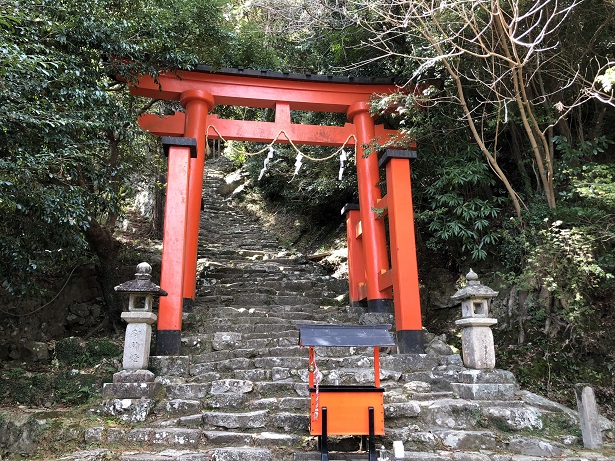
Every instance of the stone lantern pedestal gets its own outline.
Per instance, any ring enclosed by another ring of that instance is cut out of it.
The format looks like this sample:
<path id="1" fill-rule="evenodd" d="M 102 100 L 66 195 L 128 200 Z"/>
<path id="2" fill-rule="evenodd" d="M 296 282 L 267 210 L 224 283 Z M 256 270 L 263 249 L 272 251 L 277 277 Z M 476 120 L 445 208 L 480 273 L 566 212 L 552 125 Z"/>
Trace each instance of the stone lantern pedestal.
<path id="1" fill-rule="evenodd" d="M 512 373 L 501 370 L 495 370 L 495 352 L 493 335 L 491 327 L 497 323 L 497 319 L 489 317 L 489 303 L 491 298 L 497 296 L 497 292 L 479 282 L 477 274 L 471 270 L 466 276 L 467 285 L 454 294 L 451 299 L 461 302 L 462 312 L 462 318 L 454 323 L 461 328 L 463 364 L 469 369 L 459 374 L 460 383 L 452 384 L 453 388 L 461 398 L 476 400 L 507 400 L 512 398 L 517 388 L 516 381 Z"/>

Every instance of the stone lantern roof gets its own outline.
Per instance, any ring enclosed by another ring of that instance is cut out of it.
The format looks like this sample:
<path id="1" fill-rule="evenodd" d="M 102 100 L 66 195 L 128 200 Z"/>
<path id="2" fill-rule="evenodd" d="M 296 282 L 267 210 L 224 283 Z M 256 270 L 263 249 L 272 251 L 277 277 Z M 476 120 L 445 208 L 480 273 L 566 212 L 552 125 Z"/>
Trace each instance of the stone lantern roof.
<path id="1" fill-rule="evenodd" d="M 165 290 L 151 281 L 151 274 L 152 268 L 148 263 L 144 262 L 138 264 L 136 269 L 135 278 L 132 280 L 122 283 L 114 288 L 115 292 L 124 293 L 141 294 L 146 295 L 148 294 L 162 296 L 167 296 L 168 294 Z"/>
<path id="2" fill-rule="evenodd" d="M 471 268 L 470 271 L 466 276 L 467 284 L 455 293 L 451 298 L 456 301 L 460 302 L 470 298 L 481 299 L 489 299 L 497 296 L 499 292 L 494 291 L 491 288 L 480 283 L 478 276 Z"/>

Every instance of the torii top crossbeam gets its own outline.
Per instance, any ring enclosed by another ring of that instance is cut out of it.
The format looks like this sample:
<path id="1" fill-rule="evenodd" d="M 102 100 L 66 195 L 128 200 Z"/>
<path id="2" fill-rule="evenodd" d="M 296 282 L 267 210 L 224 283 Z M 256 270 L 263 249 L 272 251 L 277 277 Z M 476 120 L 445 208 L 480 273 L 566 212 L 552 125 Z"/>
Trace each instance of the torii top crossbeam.
<path id="1" fill-rule="evenodd" d="M 290 110 L 345 113 L 352 119 L 354 110 L 366 111 L 366 105 L 374 95 L 384 95 L 400 90 L 391 79 L 384 79 L 340 77 L 231 69 L 224 69 L 219 72 L 211 72 L 207 66 L 197 66 L 196 70 L 161 75 L 156 78 L 142 76 L 137 85 L 131 88 L 132 94 L 153 98 L 182 101 L 185 97 L 198 92 L 211 95 L 214 104 L 275 109 L 275 122 L 262 122 L 220 119 L 215 115 L 209 115 L 209 124 L 217 129 L 207 131 L 208 138 L 270 143 L 281 131 L 285 131 L 277 140 L 282 143 L 289 143 L 289 138 L 296 144 L 327 145 L 334 146 L 355 145 L 354 128 L 350 123 L 342 127 L 298 124 L 291 123 Z M 139 123 L 146 130 L 158 135 L 183 136 L 186 123 L 183 112 L 170 117 L 161 118 L 150 114 L 142 116 Z M 378 124 L 375 128 L 375 136 L 382 144 L 400 135 L 394 130 L 386 130 Z"/>
<path id="2" fill-rule="evenodd" d="M 270 143 L 274 141 L 285 143 L 339 146 L 355 146 L 359 196 L 361 234 L 365 281 L 360 284 L 369 309 L 377 311 L 392 300 L 391 284 L 382 282 L 390 277 L 384 221 L 376 216 L 372 209 L 382 198 L 379 186 L 380 179 L 377 155 L 370 155 L 366 147 L 372 143 L 382 144 L 399 139 L 399 132 L 376 126 L 369 111 L 371 98 L 375 95 L 387 95 L 400 90 L 392 80 L 382 79 L 344 78 L 327 76 L 227 69 L 214 72 L 206 66 L 197 66 L 195 70 L 172 72 L 153 77 L 141 76 L 130 87 L 132 94 L 151 98 L 179 101 L 186 111 L 164 117 L 148 114 L 140 117 L 139 124 L 152 134 L 184 139 L 169 147 L 165 224 L 160 284 L 169 294 L 160 300 L 157 339 L 157 354 L 170 355 L 179 353 L 182 310 L 194 300 L 196 289 L 196 271 L 201 195 L 206 147 L 206 138 Z M 228 105 L 275 109 L 275 122 L 265 122 L 221 119 L 209 113 L 215 105 Z M 304 111 L 345 113 L 350 123 L 340 126 L 322 126 L 291 123 L 291 111 Z M 398 319 L 398 328 L 420 334 L 420 309 L 417 322 Z M 418 275 L 413 275 L 412 288 L 418 307 Z M 412 248 L 414 253 L 414 232 L 411 228 Z"/>
<path id="3" fill-rule="evenodd" d="M 180 100 L 181 94 L 189 90 L 201 90 L 209 92 L 215 99 L 216 104 L 231 105 L 264 108 L 274 108 L 277 102 L 287 102 L 292 110 L 327 112 L 346 112 L 353 103 L 369 101 L 374 94 L 389 94 L 400 89 L 391 79 L 341 77 L 232 69 L 222 69 L 218 73 L 205 66 L 197 66 L 194 71 L 184 71 L 162 75 L 156 78 L 142 77 L 133 92 L 142 96 L 170 100 Z"/>

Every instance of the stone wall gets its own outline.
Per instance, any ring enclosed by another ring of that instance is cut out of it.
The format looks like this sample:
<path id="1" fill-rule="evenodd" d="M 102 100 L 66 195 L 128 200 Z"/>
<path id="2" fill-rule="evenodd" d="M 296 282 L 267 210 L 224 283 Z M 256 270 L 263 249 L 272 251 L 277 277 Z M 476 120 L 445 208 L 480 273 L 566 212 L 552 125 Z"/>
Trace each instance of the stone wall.
<path id="1" fill-rule="evenodd" d="M 0 318 L 0 360 L 47 361 L 49 357 L 48 350 L 48 342 L 69 336 L 81 336 L 97 326 L 103 319 L 103 306 L 101 290 L 94 265 L 85 265 L 76 269 L 55 301 L 43 307 L 48 300 L 41 300 L 4 307 L 5 313 Z M 58 281 L 59 288 L 63 285 L 63 281 Z"/>

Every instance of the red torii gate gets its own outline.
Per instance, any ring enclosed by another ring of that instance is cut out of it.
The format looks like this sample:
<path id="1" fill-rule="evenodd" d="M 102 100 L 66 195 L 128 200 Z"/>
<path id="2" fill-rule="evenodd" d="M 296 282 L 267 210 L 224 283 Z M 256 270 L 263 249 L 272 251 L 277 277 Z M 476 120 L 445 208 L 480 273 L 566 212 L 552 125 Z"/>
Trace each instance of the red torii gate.
<path id="1" fill-rule="evenodd" d="M 176 355 L 180 350 L 182 310 L 195 299 L 197 254 L 202 186 L 206 148 L 206 138 L 270 143 L 278 136 L 277 142 L 312 145 L 356 146 L 359 205 L 345 207 L 349 252 L 349 288 L 351 303 L 367 300 L 367 312 L 387 312 L 395 293 L 394 308 L 399 353 L 418 353 L 423 351 L 421 315 L 412 205 L 409 161 L 415 151 L 388 151 L 379 162 L 386 165 L 387 196 L 382 197 L 378 184 L 380 180 L 378 155 L 366 155 L 365 147 L 373 142 L 379 143 L 398 138 L 399 133 L 375 124 L 369 112 L 369 102 L 373 94 L 389 94 L 399 89 L 388 80 L 343 78 L 327 76 L 227 69 L 215 72 L 203 65 L 194 70 L 163 74 L 156 77 L 142 76 L 129 88 L 133 94 L 151 98 L 180 101 L 186 112 L 162 117 L 147 113 L 139 118 L 142 129 L 163 137 L 163 144 L 168 157 L 167 190 L 160 285 L 168 292 L 168 296 L 160 299 L 156 346 L 158 355 Z M 216 104 L 275 109 L 275 122 L 228 120 L 209 113 Z M 322 126 L 291 123 L 291 110 L 345 113 L 350 121 L 343 126 Z M 383 216 L 389 217 L 391 259 L 390 269 Z"/>

